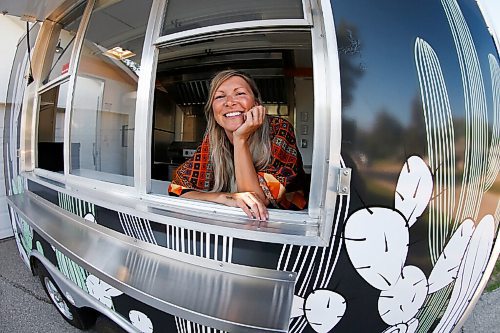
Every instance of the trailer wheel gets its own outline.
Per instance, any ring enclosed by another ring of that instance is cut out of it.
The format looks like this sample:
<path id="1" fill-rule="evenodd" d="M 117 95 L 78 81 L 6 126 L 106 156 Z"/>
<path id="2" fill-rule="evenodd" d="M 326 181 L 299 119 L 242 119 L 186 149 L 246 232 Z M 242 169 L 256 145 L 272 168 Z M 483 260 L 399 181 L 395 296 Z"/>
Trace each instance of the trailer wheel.
<path id="1" fill-rule="evenodd" d="M 38 274 L 43 287 L 51 302 L 66 321 L 73 326 L 79 329 L 85 330 L 93 326 L 96 320 L 96 315 L 92 310 L 84 308 L 78 308 L 71 304 L 63 294 L 43 265 L 38 265 Z"/>

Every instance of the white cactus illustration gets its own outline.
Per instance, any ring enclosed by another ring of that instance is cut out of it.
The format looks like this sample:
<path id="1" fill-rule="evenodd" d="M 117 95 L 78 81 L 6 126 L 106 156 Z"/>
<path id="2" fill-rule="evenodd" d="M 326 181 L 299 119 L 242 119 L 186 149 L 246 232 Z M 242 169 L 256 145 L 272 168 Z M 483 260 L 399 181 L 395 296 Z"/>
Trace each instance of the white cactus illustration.
<path id="1" fill-rule="evenodd" d="M 342 318 L 346 310 L 347 305 L 344 297 L 339 294 L 329 290 L 323 289 L 317 289 L 308 295 L 306 299 L 300 297 L 295 294 L 293 300 L 291 318 L 302 316 L 305 316 L 310 326 L 315 332 L 322 333 L 330 332 L 330 331 Z"/>
<path id="2" fill-rule="evenodd" d="M 21 176 L 17 176 L 12 179 L 11 180 L 12 190 L 12 194 L 19 194 L 24 192 L 23 178 Z"/>
<path id="3" fill-rule="evenodd" d="M 433 180 L 431 172 L 425 162 L 419 156 L 410 156 L 407 160 L 401 171 L 396 187 L 395 200 L 395 208 L 401 212 L 404 215 L 408 222 L 410 228 L 422 214 L 427 207 L 433 191 Z"/>
<path id="4" fill-rule="evenodd" d="M 382 320 L 388 324 L 393 325 L 410 321 L 416 314 L 424 302 L 428 292 L 428 287 L 427 278 L 420 268 L 413 266 L 407 266 L 402 269 L 401 278 L 389 289 L 381 292 L 378 302 L 378 310 Z"/>
<path id="5" fill-rule="evenodd" d="M 139 311 L 135 310 L 131 310 L 129 313 L 129 317 L 130 321 L 140 332 L 145 333 L 152 333 L 153 331 L 153 325 L 150 319 L 143 313 Z"/>
<path id="6" fill-rule="evenodd" d="M 389 208 L 379 207 L 372 207 L 359 210 L 352 214 L 346 223 L 345 232 L 345 243 L 350 258 L 357 272 L 370 284 L 375 288 L 381 290 L 386 290 L 392 287 L 400 277 L 403 266 L 406 259 L 408 249 L 409 235 L 407 224 L 404 216 L 397 211 Z"/>
<path id="7" fill-rule="evenodd" d="M 304 315 L 304 302 L 305 302 L 304 298 L 300 297 L 301 296 L 294 295 L 292 303 L 291 313 L 290 318 L 292 318 L 299 317 Z"/>
<path id="8" fill-rule="evenodd" d="M 40 241 L 36 241 L 35 243 L 37 251 L 41 253 L 43 256 L 44 254 L 44 252 L 42 244 L 41 245 Z"/>
<path id="9" fill-rule="evenodd" d="M 304 312 L 310 326 L 318 333 L 324 333 L 328 332 L 340 321 L 344 314 L 346 309 L 346 303 L 344 298 L 337 293 L 327 290 L 314 290 L 306 299 L 304 305 Z"/>
<path id="10" fill-rule="evenodd" d="M 118 296 L 122 294 L 122 292 L 116 289 L 110 285 L 93 275 L 89 275 L 86 280 L 86 284 L 89 294 L 111 309 L 114 309 L 112 297 Z"/>
<path id="11" fill-rule="evenodd" d="M 80 199 L 64 193 L 58 192 L 58 205 L 62 208 L 70 212 L 86 219 L 91 222 L 97 223 L 95 218 L 96 214 L 95 213 L 96 209 L 94 204 Z"/>
<path id="12" fill-rule="evenodd" d="M 415 333 L 418 327 L 418 320 L 414 318 L 407 323 L 402 323 L 391 326 L 390 327 L 383 331 L 383 333 Z"/>
<path id="13" fill-rule="evenodd" d="M 19 230 L 20 219 L 17 213 L 11 211 L 14 218 L 11 224 L 12 225 L 13 231 L 15 238 L 18 251 L 24 263 L 28 266 L 29 266 L 29 259 L 24 248 L 22 239 L 21 238 Z"/>
<path id="14" fill-rule="evenodd" d="M 21 237 L 22 244 L 26 252 L 28 253 L 32 250 L 33 246 L 32 247 L 33 237 L 33 230 L 31 227 L 24 219 L 20 218 L 21 227 L 22 239 Z"/>
<path id="15" fill-rule="evenodd" d="M 443 288 L 455 280 L 457 276 L 460 264 L 465 254 L 468 245 L 474 231 L 474 222 L 470 219 L 466 219 L 455 232 L 447 244 L 435 265 L 429 277 L 429 293 L 433 293 Z"/>
<path id="16" fill-rule="evenodd" d="M 442 319 L 433 332 L 448 332 L 452 330 L 465 310 L 473 296 L 478 286 L 487 264 L 490 257 L 495 231 L 495 222 L 492 215 L 486 215 L 480 222 L 475 229 L 464 257 L 461 263 L 451 296 L 450 300 Z"/>
<path id="17" fill-rule="evenodd" d="M 85 220 L 95 223 L 97 223 L 97 222 L 94 215 L 91 213 L 87 213 L 84 217 Z"/>
<path id="18" fill-rule="evenodd" d="M 71 259 L 60 251 L 58 250 L 52 245 L 52 247 L 56 255 L 57 265 L 61 273 L 67 278 L 73 282 L 83 290 L 88 292 L 87 286 L 86 284 L 86 280 L 89 274 L 86 270 Z"/>
<path id="19" fill-rule="evenodd" d="M 490 147 L 488 155 L 488 165 L 486 173 L 486 178 L 484 187 L 484 191 L 489 190 L 493 185 L 497 177 L 500 170 L 500 67 L 495 57 L 491 54 L 488 55 L 492 85 L 493 105 L 494 112 L 493 127 L 491 136 Z"/>

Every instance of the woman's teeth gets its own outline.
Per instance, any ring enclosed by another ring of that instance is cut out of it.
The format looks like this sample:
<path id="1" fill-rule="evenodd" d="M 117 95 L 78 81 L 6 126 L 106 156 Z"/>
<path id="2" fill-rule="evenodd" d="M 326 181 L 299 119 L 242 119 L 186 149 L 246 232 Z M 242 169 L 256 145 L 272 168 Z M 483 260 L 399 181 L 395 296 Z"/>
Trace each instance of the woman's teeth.
<path id="1" fill-rule="evenodd" d="M 242 112 L 238 112 L 240 111 L 236 112 L 231 112 L 224 115 L 226 117 L 233 117 L 241 115 Z"/>

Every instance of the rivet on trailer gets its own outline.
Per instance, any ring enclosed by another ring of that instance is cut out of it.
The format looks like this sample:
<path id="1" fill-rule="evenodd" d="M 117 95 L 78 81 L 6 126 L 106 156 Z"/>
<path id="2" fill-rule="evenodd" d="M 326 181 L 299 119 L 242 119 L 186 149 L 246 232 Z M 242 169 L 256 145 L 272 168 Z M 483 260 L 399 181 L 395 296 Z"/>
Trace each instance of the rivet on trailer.
<path id="1" fill-rule="evenodd" d="M 101 313 L 129 332 L 456 332 L 483 290 L 498 255 L 500 135 L 500 66 L 495 34 L 489 31 L 476 1 L 354 1 L 292 0 L 263 1 L 91 0 L 87 1 L 3 1 L 0 11 L 25 19 L 29 33 L 20 41 L 9 84 L 4 135 L 5 178 L 12 226 L 24 261 L 40 279 L 52 302 L 67 321 L 78 328 L 89 328 Z M 196 152 L 207 125 L 203 110 L 212 76 L 227 67 L 249 73 L 259 86 L 268 115 L 291 122 L 307 178 L 307 208 L 296 210 L 270 208 L 267 222 L 252 221 L 240 208 L 170 196 L 167 191 L 177 168 Z"/>

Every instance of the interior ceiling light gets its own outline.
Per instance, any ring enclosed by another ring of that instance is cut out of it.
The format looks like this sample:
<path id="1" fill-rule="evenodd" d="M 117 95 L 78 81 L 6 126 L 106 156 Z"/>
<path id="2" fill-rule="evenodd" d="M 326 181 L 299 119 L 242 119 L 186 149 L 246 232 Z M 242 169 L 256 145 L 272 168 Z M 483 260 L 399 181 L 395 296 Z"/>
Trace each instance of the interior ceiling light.
<path id="1" fill-rule="evenodd" d="M 122 48 L 117 46 L 104 52 L 103 54 L 111 58 L 118 60 L 122 60 L 135 56 L 136 54 L 129 50 L 123 49 Z"/>

